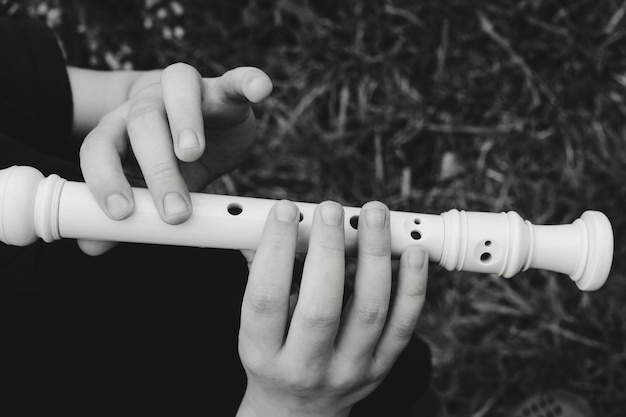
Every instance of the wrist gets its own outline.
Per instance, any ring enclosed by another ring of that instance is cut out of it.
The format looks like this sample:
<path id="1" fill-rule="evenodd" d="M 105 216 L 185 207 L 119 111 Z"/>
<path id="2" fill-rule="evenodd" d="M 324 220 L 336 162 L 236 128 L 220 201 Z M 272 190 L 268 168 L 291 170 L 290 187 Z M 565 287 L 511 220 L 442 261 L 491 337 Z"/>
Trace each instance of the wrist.
<path id="1" fill-rule="evenodd" d="M 352 407 L 350 406 L 342 408 L 334 409 L 326 407 L 317 407 L 309 403 L 305 403 L 301 406 L 295 406 L 288 401 L 284 401 L 279 398 L 270 395 L 256 396 L 249 394 L 248 389 L 240 404 L 236 417 L 348 417 Z"/>
<path id="2" fill-rule="evenodd" d="M 73 120 L 73 133 L 81 139 L 98 124 L 102 117 L 127 100 L 133 89 L 145 72 L 139 71 L 98 71 L 71 67 L 67 68 L 71 87 L 74 111 Z"/>

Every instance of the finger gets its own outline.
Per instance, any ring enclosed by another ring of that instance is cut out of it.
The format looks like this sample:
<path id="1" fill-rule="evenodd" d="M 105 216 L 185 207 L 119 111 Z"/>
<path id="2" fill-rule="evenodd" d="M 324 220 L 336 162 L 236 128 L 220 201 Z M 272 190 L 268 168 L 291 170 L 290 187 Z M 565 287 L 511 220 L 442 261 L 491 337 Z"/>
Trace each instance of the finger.
<path id="1" fill-rule="evenodd" d="M 186 64 L 178 63 L 169 66 L 163 70 L 161 83 L 163 91 L 163 99 L 174 145 L 175 154 L 181 161 L 192 162 L 201 157 L 205 149 L 205 137 L 202 110 L 202 78 L 195 68 Z"/>
<path id="2" fill-rule="evenodd" d="M 123 109 L 109 114 L 101 119 L 98 125 L 85 138 L 80 149 L 80 166 L 85 181 L 96 201 L 109 218 L 116 220 L 120 220 L 129 216 L 134 208 L 134 201 L 131 187 L 124 174 L 121 159 L 127 150 L 126 131 L 126 120 L 119 114 Z"/>
<path id="3" fill-rule="evenodd" d="M 151 194 L 160 217 L 169 224 L 178 224 L 187 220 L 191 214 L 191 202 L 187 186 L 178 168 L 178 161 L 173 150 L 173 146 L 162 100 L 159 96 L 148 91 L 144 94 L 140 93 L 132 104 L 128 113 L 127 128 L 131 146 Z"/>
<path id="4" fill-rule="evenodd" d="M 267 219 L 261 240 L 253 260 L 242 304 L 240 332 L 240 348 L 245 349 L 252 347 L 266 355 L 273 356 L 283 345 L 289 313 L 290 292 L 296 246 L 299 211 L 292 202 L 282 201 L 274 205 Z"/>
<path id="5" fill-rule="evenodd" d="M 99 256 L 107 252 L 117 245 L 117 242 L 103 241 L 96 240 L 78 239 L 77 242 L 80 249 L 86 254 L 92 256 Z"/>
<path id="6" fill-rule="evenodd" d="M 384 329 L 374 355 L 376 366 L 382 370 L 388 370 L 414 334 L 417 322 L 425 301 L 428 276 L 428 255 L 423 249 L 417 246 L 413 246 L 406 249 L 400 260 L 400 267 L 397 287 L 393 296 L 392 306 L 387 323 Z"/>
<path id="7" fill-rule="evenodd" d="M 344 216 L 343 209 L 338 203 L 326 202 L 319 205 L 315 212 L 311 232 L 307 257 L 305 261 L 299 295 L 290 326 L 285 347 L 287 351 L 295 355 L 305 367 L 312 362 L 325 360 L 332 351 L 342 309 L 345 267 L 345 257 Z"/>
<path id="8" fill-rule="evenodd" d="M 271 94 L 273 87 L 270 78 L 260 69 L 252 67 L 239 67 L 226 72 L 220 77 L 204 79 L 203 98 L 203 113 L 206 124 L 215 127 L 231 126 L 242 122 L 249 118 L 251 113 L 250 103 L 259 103 Z"/>
<path id="9" fill-rule="evenodd" d="M 385 323 L 389 306 L 391 287 L 391 257 L 389 221 L 389 211 L 383 203 L 377 202 L 370 202 L 363 207 L 359 216 L 358 239 L 358 259 L 354 290 L 347 312 L 343 321 L 337 346 L 338 351 L 342 352 L 346 355 L 358 358 L 365 356 L 371 356 L 377 344 Z"/>

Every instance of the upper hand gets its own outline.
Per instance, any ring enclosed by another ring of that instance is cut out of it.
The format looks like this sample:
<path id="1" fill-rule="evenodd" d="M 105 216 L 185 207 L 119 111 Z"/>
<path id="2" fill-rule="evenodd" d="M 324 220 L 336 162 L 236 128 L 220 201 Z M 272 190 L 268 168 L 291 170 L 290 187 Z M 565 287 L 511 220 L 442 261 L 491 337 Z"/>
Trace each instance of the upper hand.
<path id="1" fill-rule="evenodd" d="M 192 214 L 190 191 L 200 191 L 214 179 L 233 169 L 244 159 L 252 144 L 256 133 L 255 117 L 249 104 L 260 102 L 271 94 L 272 84 L 268 76 L 259 69 L 251 67 L 235 68 L 216 78 L 202 78 L 194 68 L 185 64 L 174 64 L 161 71 L 148 72 L 136 80 L 129 91 L 128 99 L 104 116 L 84 140 L 80 152 L 81 169 L 86 182 L 99 205 L 110 218 L 118 220 L 126 218 L 133 212 L 134 203 L 131 185 L 146 185 L 150 191 L 160 217 L 169 224 L 178 224 L 187 220 Z M 86 253 L 97 254 L 107 250 L 112 244 L 82 240 L 79 244 Z"/>
<path id="2" fill-rule="evenodd" d="M 347 304 L 343 306 L 344 276 L 344 218 L 342 206 L 331 202 L 322 203 L 315 212 L 299 295 L 291 316 L 290 292 L 299 218 L 296 206 L 283 200 L 274 206 L 268 218 L 261 242 L 253 260 L 242 306 L 239 346 L 240 355 L 249 382 L 237 416 L 301 416 L 346 416 L 354 404 L 369 394 L 378 386 L 410 339 L 425 299 L 428 266 L 426 253 L 417 246 L 409 247 L 401 257 L 397 288 L 392 292 L 389 217 L 389 210 L 380 202 L 367 203 L 361 211 L 358 232 L 358 260 L 354 291 Z"/>

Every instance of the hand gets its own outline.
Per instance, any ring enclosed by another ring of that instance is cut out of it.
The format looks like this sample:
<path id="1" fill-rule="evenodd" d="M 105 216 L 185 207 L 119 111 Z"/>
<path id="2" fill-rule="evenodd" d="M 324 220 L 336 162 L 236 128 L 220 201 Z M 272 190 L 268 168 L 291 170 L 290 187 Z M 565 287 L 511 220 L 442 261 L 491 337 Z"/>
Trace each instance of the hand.
<path id="1" fill-rule="evenodd" d="M 133 212 L 134 204 L 131 186 L 146 185 L 150 191 L 160 217 L 169 224 L 180 224 L 191 216 L 192 210 L 189 191 L 200 191 L 214 179 L 236 167 L 246 156 L 254 140 L 256 124 L 250 103 L 259 103 L 271 93 L 272 85 L 268 76 L 259 69 L 248 67 L 236 68 L 216 78 L 202 78 L 194 68 L 185 64 L 174 64 L 161 71 L 148 72 L 136 79 L 129 91 L 127 100 L 105 115 L 83 141 L 80 154 L 81 167 L 85 180 L 99 205 L 110 218 L 118 220 L 126 218 Z M 107 250 L 114 244 L 106 242 L 79 241 L 82 250 L 95 256 Z M 129 144 L 134 158 L 129 155 Z"/>
<path id="2" fill-rule="evenodd" d="M 426 253 L 416 245 L 406 249 L 401 258 L 397 288 L 392 292 L 389 217 L 389 210 L 380 202 L 367 203 L 361 211 L 358 232 L 358 260 L 354 291 L 347 304 L 343 306 L 345 248 L 343 207 L 333 202 L 322 203 L 315 212 L 299 295 L 292 316 L 290 312 L 290 292 L 299 218 L 297 206 L 282 200 L 270 212 L 259 247 L 253 260 L 242 306 L 239 346 L 240 356 L 248 378 L 247 388 L 237 416 L 347 416 L 354 404 L 368 395 L 378 386 L 410 339 L 425 299 L 428 266 Z"/>

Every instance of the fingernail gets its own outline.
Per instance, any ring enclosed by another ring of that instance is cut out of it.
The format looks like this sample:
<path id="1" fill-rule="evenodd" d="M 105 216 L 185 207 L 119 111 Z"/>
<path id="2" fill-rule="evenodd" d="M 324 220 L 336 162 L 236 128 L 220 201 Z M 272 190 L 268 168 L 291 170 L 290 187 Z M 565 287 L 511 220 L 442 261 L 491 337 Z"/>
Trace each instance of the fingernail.
<path id="1" fill-rule="evenodd" d="M 419 250 L 414 250 L 409 253 L 408 260 L 408 264 L 410 268 L 417 270 L 423 269 L 427 262 L 427 253 L 423 251 Z"/>
<path id="2" fill-rule="evenodd" d="M 197 136 L 195 132 L 191 129 L 185 129 L 180 132 L 178 139 L 178 145 L 179 149 L 188 149 L 197 148 L 199 145 L 199 141 Z"/>
<path id="3" fill-rule="evenodd" d="M 286 201 L 281 201 L 277 203 L 274 212 L 275 216 L 277 220 L 285 222 L 291 222 L 295 221 L 299 213 L 297 207 L 293 204 Z"/>
<path id="4" fill-rule="evenodd" d="M 375 231 L 381 231 L 385 227 L 386 219 L 386 211 L 382 209 L 367 209 L 365 212 L 365 218 L 368 228 Z"/>
<path id="5" fill-rule="evenodd" d="M 108 212 L 113 218 L 117 219 L 122 217 L 127 214 L 131 207 L 129 201 L 122 195 L 118 193 L 109 195 L 106 199 L 106 207 Z"/>
<path id="6" fill-rule="evenodd" d="M 172 192 L 165 195 L 163 202 L 164 212 L 166 216 L 170 216 L 180 214 L 188 211 L 188 207 L 187 203 L 179 193 Z"/>
<path id="7" fill-rule="evenodd" d="M 333 203 L 328 203 L 321 206 L 320 209 L 321 218 L 324 224 L 330 226 L 338 226 L 342 223 L 343 217 L 343 207 L 337 204 Z"/>

